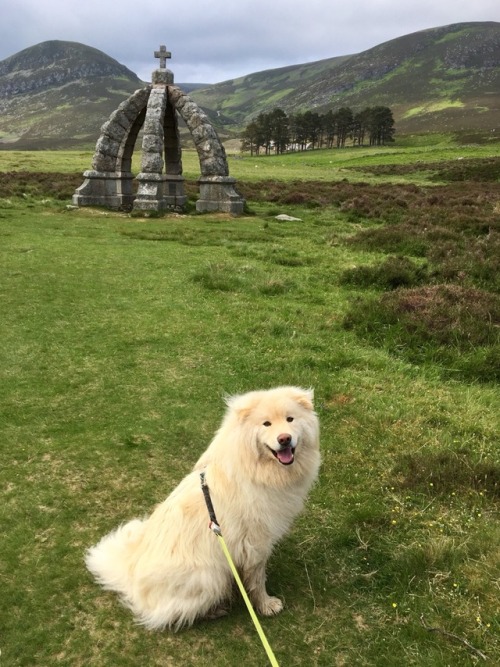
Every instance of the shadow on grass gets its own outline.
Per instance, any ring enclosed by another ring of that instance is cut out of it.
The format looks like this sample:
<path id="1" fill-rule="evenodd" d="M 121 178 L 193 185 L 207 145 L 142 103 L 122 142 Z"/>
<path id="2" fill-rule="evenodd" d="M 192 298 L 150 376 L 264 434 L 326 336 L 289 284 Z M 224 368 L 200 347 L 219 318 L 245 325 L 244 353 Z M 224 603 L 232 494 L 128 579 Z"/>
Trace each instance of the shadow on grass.
<path id="1" fill-rule="evenodd" d="M 434 495 L 447 494 L 451 492 L 466 492 L 470 490 L 485 492 L 490 496 L 500 500 L 500 465 L 481 461 L 476 461 L 471 451 L 463 448 L 457 451 L 421 452 L 402 456 L 393 469 L 394 480 L 400 488 Z"/>

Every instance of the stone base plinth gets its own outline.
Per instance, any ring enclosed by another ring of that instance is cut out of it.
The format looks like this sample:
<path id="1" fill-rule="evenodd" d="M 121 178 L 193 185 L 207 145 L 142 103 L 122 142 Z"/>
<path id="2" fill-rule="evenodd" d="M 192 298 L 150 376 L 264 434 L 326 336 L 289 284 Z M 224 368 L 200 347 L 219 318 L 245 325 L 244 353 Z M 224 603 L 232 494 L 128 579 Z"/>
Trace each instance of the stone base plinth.
<path id="1" fill-rule="evenodd" d="M 160 213 L 166 211 L 182 211 L 187 199 L 184 193 L 184 177 L 176 175 L 165 175 L 153 173 L 140 173 L 136 178 L 138 185 L 137 195 L 132 206 L 134 211 L 154 211 Z"/>
<path id="2" fill-rule="evenodd" d="M 196 204 L 196 210 L 199 212 L 223 212 L 235 215 L 241 215 L 244 210 L 245 201 L 236 191 L 234 187 L 236 181 L 234 178 L 223 176 L 212 176 L 208 177 L 203 177 L 198 181 L 200 188 L 200 197 Z"/>
<path id="3" fill-rule="evenodd" d="M 129 172 L 103 172 L 90 170 L 84 172 L 84 182 L 75 192 L 72 198 L 73 204 L 77 206 L 100 206 L 112 209 L 117 209 L 130 210 L 134 201 L 133 186 L 133 174 Z"/>
<path id="4" fill-rule="evenodd" d="M 180 175 L 165 174 L 165 177 L 163 189 L 163 197 L 167 210 L 183 211 L 187 198 L 184 192 L 184 177 Z"/>

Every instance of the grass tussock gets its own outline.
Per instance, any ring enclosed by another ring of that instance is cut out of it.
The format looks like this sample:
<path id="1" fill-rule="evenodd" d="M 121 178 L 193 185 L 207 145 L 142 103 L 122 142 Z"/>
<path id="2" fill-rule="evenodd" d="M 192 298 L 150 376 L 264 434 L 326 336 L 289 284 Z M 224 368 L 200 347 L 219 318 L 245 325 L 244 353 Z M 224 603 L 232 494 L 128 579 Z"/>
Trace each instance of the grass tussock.
<path id="1" fill-rule="evenodd" d="M 262 294 L 269 296 L 284 294 L 293 288 L 294 284 L 292 280 L 267 273 L 252 265 L 227 262 L 209 262 L 193 273 L 192 280 L 197 284 L 208 290 L 225 292 L 244 293 L 242 292 Z"/>
<path id="2" fill-rule="evenodd" d="M 376 265 L 363 265 L 345 270 L 340 277 L 341 284 L 350 285 L 367 288 L 374 287 L 391 290 L 401 287 L 409 287 L 414 286 L 426 281 L 428 277 L 427 267 L 424 265 L 420 265 L 405 256 L 391 256 Z"/>

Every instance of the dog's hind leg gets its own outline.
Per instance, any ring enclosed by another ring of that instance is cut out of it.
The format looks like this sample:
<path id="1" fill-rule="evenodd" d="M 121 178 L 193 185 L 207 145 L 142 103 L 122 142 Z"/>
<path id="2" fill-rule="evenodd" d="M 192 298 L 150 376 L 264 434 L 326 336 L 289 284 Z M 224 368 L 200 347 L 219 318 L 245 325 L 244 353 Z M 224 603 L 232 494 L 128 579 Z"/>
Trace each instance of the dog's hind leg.
<path id="1" fill-rule="evenodd" d="M 217 620 L 221 618 L 226 617 L 229 613 L 228 607 L 221 604 L 214 607 L 207 612 L 200 620 Z"/>

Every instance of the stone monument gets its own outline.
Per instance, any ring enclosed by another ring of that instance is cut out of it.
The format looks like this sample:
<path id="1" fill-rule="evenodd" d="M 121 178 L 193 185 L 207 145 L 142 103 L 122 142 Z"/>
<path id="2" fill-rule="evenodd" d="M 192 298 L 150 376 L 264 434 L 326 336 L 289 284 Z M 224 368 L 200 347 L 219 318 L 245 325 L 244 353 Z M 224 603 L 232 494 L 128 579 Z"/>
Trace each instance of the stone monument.
<path id="1" fill-rule="evenodd" d="M 179 88 L 173 84 L 173 73 L 166 68 L 166 60 L 172 56 L 162 44 L 159 50 L 154 52 L 155 57 L 160 59 L 160 67 L 153 72 L 151 84 L 136 91 L 115 110 L 102 128 L 93 156 L 92 169 L 84 172 L 84 182 L 73 194 L 73 204 L 77 206 L 102 206 L 106 208 L 150 212 L 182 211 L 186 201 L 182 171 L 182 156 L 178 126 L 178 115 L 183 119 L 192 136 L 198 154 L 201 175 L 199 180 L 200 196 L 196 204 L 197 212 L 224 212 L 239 216 L 243 212 L 244 201 L 234 188 L 236 180 L 230 177 L 225 150 L 207 115 Z M 143 128 L 141 170 L 135 179 L 132 173 L 132 156 L 140 129 Z M 138 185 L 135 194 L 134 179 Z"/>

